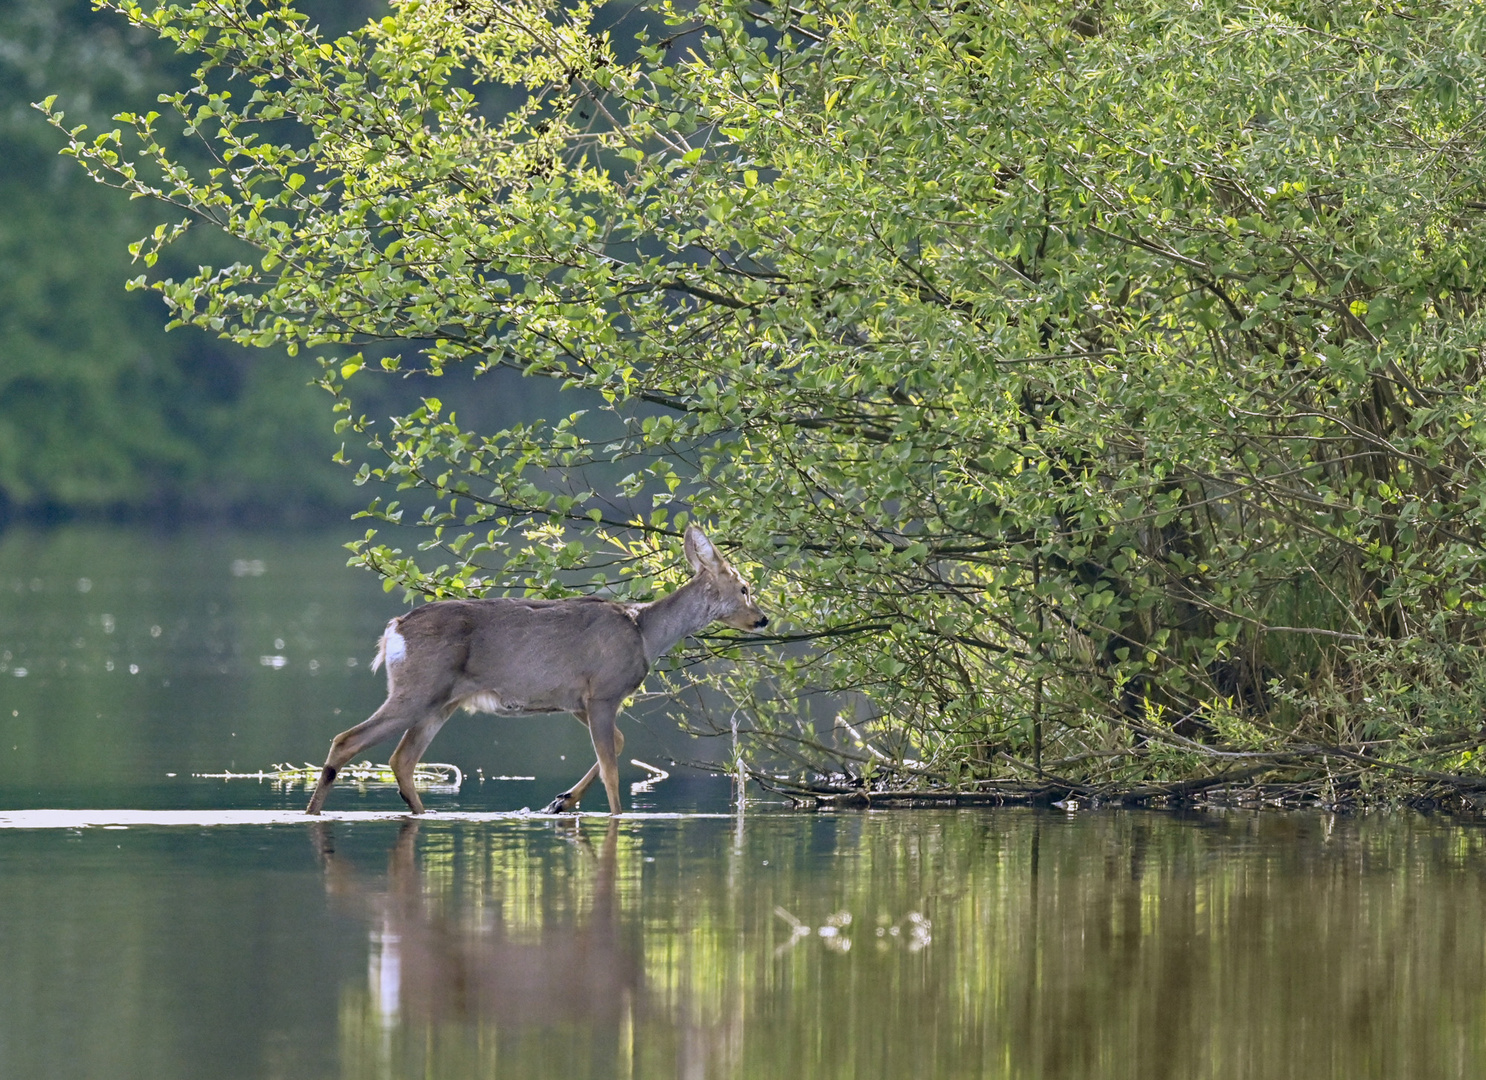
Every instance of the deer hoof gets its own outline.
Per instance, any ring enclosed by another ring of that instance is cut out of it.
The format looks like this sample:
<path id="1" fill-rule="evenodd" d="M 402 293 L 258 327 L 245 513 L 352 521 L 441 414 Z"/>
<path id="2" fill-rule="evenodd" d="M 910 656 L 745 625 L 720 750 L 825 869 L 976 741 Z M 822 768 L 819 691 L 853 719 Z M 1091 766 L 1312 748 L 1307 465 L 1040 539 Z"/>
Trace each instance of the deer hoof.
<path id="1" fill-rule="evenodd" d="M 565 792 L 560 794 L 542 810 L 543 814 L 559 814 L 576 811 L 579 805 L 578 800 L 573 798 L 571 792 Z"/>

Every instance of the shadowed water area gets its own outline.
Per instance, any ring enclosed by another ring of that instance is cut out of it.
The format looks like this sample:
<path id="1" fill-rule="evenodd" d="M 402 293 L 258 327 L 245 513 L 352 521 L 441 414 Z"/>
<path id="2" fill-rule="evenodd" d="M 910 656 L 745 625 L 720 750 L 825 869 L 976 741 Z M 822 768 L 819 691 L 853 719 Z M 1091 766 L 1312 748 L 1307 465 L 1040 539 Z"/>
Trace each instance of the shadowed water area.
<path id="1" fill-rule="evenodd" d="M 194 780 L 190 773 L 318 758 L 330 737 L 379 703 L 381 682 L 364 670 L 377 632 L 398 605 L 367 578 L 342 569 L 333 538 L 275 540 L 226 534 L 168 536 L 71 530 L 0 537 L 0 1012 L 0 1077 L 181 1077 L 1471 1077 L 1486 1075 L 1486 835 L 1477 824 L 1408 815 L 1077 813 L 1026 809 L 800 814 L 760 805 L 737 820 L 723 779 L 677 776 L 628 797 L 642 814 L 622 820 L 524 817 L 587 767 L 592 751 L 570 718 L 453 720 L 428 755 L 466 771 L 463 790 L 426 796 L 434 815 L 407 823 L 390 787 L 337 788 L 323 822 L 294 817 L 306 794 L 255 782 Z M 655 714 L 625 723 L 637 754 L 701 753 Z"/>

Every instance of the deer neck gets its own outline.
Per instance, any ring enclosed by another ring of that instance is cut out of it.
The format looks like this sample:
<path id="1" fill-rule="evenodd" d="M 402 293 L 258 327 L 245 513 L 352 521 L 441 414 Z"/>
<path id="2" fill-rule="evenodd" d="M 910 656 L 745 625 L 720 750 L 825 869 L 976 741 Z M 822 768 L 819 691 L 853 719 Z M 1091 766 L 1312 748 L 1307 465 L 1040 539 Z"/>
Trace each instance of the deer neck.
<path id="1" fill-rule="evenodd" d="M 683 638 L 698 631 L 712 621 L 705 574 L 698 574 L 689 582 L 665 597 L 647 604 L 639 605 L 634 616 L 643 638 L 647 666 L 666 653 Z"/>

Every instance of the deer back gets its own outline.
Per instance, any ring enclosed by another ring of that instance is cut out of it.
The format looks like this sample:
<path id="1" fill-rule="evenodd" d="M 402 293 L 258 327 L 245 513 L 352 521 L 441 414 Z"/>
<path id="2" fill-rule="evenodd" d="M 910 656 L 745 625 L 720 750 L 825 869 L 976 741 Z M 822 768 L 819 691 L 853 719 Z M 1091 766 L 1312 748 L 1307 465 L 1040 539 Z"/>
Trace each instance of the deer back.
<path id="1" fill-rule="evenodd" d="M 484 711 L 518 713 L 580 710 L 588 699 L 619 700 L 640 686 L 648 669 L 642 637 L 633 617 L 620 605 L 597 597 L 550 600 L 498 598 L 478 600 L 451 600 L 431 603 L 390 621 L 383 635 L 377 658 L 388 666 L 389 694 L 414 697 L 429 703 L 456 703 Z"/>

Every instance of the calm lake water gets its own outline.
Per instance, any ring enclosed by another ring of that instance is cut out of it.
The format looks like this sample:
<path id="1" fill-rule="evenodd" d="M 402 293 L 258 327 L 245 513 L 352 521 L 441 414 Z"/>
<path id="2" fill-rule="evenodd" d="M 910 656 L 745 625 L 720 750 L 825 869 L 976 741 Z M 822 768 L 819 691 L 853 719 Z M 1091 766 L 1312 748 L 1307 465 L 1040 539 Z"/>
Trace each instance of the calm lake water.
<path id="1" fill-rule="evenodd" d="M 511 812 L 542 804 L 588 766 L 592 751 L 575 721 L 456 718 L 428 755 L 466 770 L 463 790 L 426 798 L 436 813 L 417 823 L 371 813 L 400 807 L 392 788 L 336 788 L 323 822 L 294 818 L 306 794 L 254 782 L 193 779 L 189 774 L 320 759 L 330 736 L 379 704 L 382 681 L 365 671 L 377 632 L 399 605 L 367 577 L 344 569 L 336 539 L 73 530 L 0 535 L 0 1078 L 628 1077 L 1425 1078 L 1486 1076 L 1486 833 L 1478 824 L 1409 815 L 1065 813 L 1024 809 L 803 814 L 757 805 L 736 819 L 724 779 L 677 776 L 631 798 L 645 816 L 554 821 Z M 625 724 L 635 756 L 703 753 L 654 714 Z M 97 825 L 40 811 L 88 808 Z"/>

